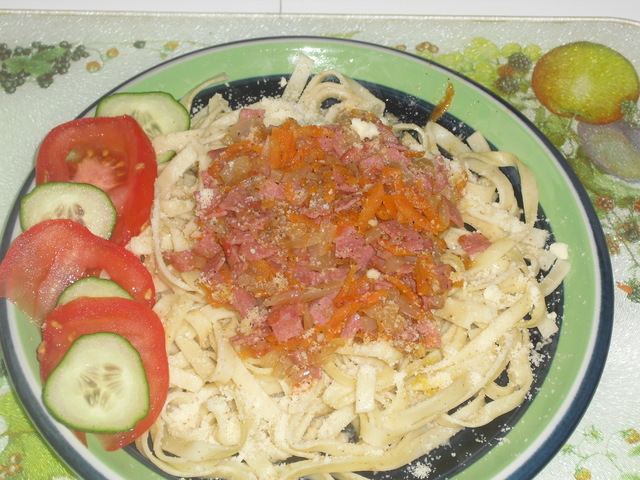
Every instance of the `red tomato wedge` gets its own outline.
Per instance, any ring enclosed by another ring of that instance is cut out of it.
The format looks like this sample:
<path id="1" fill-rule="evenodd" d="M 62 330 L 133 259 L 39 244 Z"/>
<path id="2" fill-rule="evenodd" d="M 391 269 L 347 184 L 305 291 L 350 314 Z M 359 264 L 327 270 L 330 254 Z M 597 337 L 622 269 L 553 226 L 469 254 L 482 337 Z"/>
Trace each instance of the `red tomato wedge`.
<path id="1" fill-rule="evenodd" d="M 57 300 L 64 289 L 76 280 L 86 276 L 96 275 L 103 271 L 107 273 L 109 277 L 132 295 L 134 299 L 151 308 L 155 302 L 155 287 L 150 273 L 137 256 L 123 247 L 93 234 L 85 227 L 74 221 L 65 219 L 57 219 L 40 222 L 24 232 L 13 241 L 0 265 L 0 296 L 9 299 L 26 315 L 39 325 L 44 317 L 55 307 Z"/>
<path id="2" fill-rule="evenodd" d="M 75 340 L 84 335 L 102 332 L 112 332 L 126 338 L 141 356 L 149 387 L 150 403 L 148 416 L 137 422 L 134 428 L 126 432 L 109 434 L 97 434 L 96 437 L 107 451 L 114 451 L 132 442 L 151 427 L 164 407 L 169 387 L 169 376 L 168 361 L 165 346 L 165 334 L 163 324 L 155 312 L 147 306 L 134 300 L 111 297 L 95 298 L 81 297 L 54 309 L 46 318 L 42 328 L 42 341 L 38 349 L 38 357 L 42 379 L 45 381 L 67 352 Z M 84 432 L 75 432 L 80 439 L 84 439 Z"/>
<path id="3" fill-rule="evenodd" d="M 156 155 L 149 138 L 133 117 L 125 116 L 116 117 L 100 117 L 76 119 L 58 126 L 51 130 L 42 143 L 38 151 L 36 161 L 36 184 L 40 184 L 53 181 L 67 181 L 93 184 L 107 193 L 111 199 L 117 211 L 117 221 L 110 239 L 116 243 L 124 245 L 134 236 L 138 235 L 144 225 L 149 219 L 154 193 L 154 182 L 157 175 L 157 166 Z"/>

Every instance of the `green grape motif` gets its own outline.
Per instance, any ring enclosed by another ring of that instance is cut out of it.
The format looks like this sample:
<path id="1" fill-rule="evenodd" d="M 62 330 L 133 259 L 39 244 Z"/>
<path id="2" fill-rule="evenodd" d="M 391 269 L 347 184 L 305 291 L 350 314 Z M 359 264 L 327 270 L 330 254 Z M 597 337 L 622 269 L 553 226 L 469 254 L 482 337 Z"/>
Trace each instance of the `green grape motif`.
<path id="1" fill-rule="evenodd" d="M 424 42 L 416 46 L 415 50 L 418 55 L 435 61 L 479 83 L 494 92 L 513 101 L 516 95 L 528 92 L 530 88 L 530 75 L 533 65 L 542 55 L 542 49 L 536 45 L 522 45 L 518 43 L 509 43 L 502 47 L 498 47 L 495 43 L 485 38 L 473 38 L 467 46 L 458 51 L 439 53 L 439 49 L 428 42 Z M 425 48 L 424 45 L 428 45 L 433 48 Z"/>
<path id="2" fill-rule="evenodd" d="M 18 46 L 11 48 L 5 43 L 0 44 L 0 86 L 5 93 L 13 93 L 28 81 L 32 81 L 42 88 L 47 88 L 53 83 L 55 76 L 67 73 L 71 64 L 89 56 L 83 44 L 74 45 L 64 40 L 56 45 L 45 44 L 40 42 L 34 42 L 28 47 Z"/>

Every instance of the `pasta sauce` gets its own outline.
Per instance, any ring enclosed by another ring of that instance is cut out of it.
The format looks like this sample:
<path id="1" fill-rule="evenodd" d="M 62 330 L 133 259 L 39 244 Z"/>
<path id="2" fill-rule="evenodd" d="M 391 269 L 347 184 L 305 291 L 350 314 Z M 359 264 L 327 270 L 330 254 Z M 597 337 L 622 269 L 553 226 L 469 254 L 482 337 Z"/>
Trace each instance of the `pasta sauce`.
<path id="1" fill-rule="evenodd" d="M 401 144 L 389 126 L 374 117 L 368 121 L 366 112 L 352 111 L 342 124 L 301 126 L 293 119 L 267 129 L 263 121 L 264 111 L 244 108 L 227 136 L 231 145 L 208 152 L 212 164 L 201 175 L 204 189 L 195 192 L 197 219 L 201 226 L 192 249 L 167 254 L 168 260 L 178 271 L 201 270 L 201 281 L 211 303 L 238 311 L 246 320 L 232 341 L 254 355 L 276 355 L 284 379 L 319 378 L 322 359 L 339 343 L 335 339 L 387 340 L 404 352 L 419 355 L 440 346 L 440 334 L 433 322 L 432 309 L 442 307 L 451 285 L 451 266 L 438 260 L 446 245 L 439 236 L 452 222 L 462 227 L 462 219 L 455 207 L 457 192 L 449 183 L 449 173 L 441 157 L 431 160 Z"/>

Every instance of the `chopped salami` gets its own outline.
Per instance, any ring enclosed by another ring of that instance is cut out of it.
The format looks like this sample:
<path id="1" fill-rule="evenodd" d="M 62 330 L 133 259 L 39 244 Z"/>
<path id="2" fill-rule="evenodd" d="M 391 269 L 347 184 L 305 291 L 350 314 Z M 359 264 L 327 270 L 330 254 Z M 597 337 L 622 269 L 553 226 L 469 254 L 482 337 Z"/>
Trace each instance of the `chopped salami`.
<path id="1" fill-rule="evenodd" d="M 458 187 L 450 184 L 446 159 L 439 157 L 431 161 L 403 145 L 387 125 L 367 117 L 369 135 L 360 135 L 348 117 L 343 123 L 327 126 L 303 126 L 289 118 L 279 125 L 266 127 L 263 111 L 244 109 L 226 139 L 228 146 L 209 151 L 210 166 L 200 174 L 202 187 L 195 195 L 198 230 L 191 251 L 167 253 L 169 260 L 178 271 L 202 270 L 201 280 L 212 302 L 230 307 L 251 320 L 251 331 L 247 331 L 247 321 L 232 341 L 258 356 L 276 352 L 296 367 L 296 375 L 312 375 L 332 338 L 369 340 L 383 337 L 405 351 L 439 346 L 439 333 L 430 320 L 433 309 L 441 307 L 451 286 L 451 267 L 440 261 L 445 242 L 438 236 L 450 225 L 463 225 L 456 206 Z M 479 235 L 461 236 L 461 245 L 470 252 L 487 247 Z"/>
<path id="2" fill-rule="evenodd" d="M 480 253 L 488 248 L 491 244 L 490 240 L 485 237 L 482 233 L 478 232 L 472 232 L 474 233 L 465 234 L 459 237 L 459 243 L 460 245 L 467 254 L 472 255 Z"/>

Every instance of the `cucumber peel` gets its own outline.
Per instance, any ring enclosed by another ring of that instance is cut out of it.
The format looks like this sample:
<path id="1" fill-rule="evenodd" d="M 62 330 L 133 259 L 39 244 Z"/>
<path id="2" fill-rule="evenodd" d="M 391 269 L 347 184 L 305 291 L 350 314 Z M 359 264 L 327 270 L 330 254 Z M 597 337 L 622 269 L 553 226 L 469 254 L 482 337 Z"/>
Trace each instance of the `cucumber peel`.
<path id="1" fill-rule="evenodd" d="M 63 358 L 46 380 L 43 390 L 43 402 L 53 417 L 68 427 L 85 432 L 100 433 L 117 433 L 131 430 L 137 422 L 147 416 L 150 406 L 150 395 L 145 370 L 139 353 L 125 337 L 107 331 L 80 336 L 71 346 Z"/>
<path id="2" fill-rule="evenodd" d="M 49 182 L 37 186 L 21 199 L 19 216 L 21 227 L 23 231 L 42 221 L 51 219 L 64 218 L 73 220 L 87 227 L 93 234 L 106 239 L 110 238 L 117 219 L 116 209 L 108 194 L 96 186 L 85 183 L 63 182 Z"/>
<path id="3" fill-rule="evenodd" d="M 156 159 L 158 164 L 166 163 L 176 156 L 177 152 L 174 150 L 170 150 L 168 151 L 167 151 L 157 155 Z"/>

